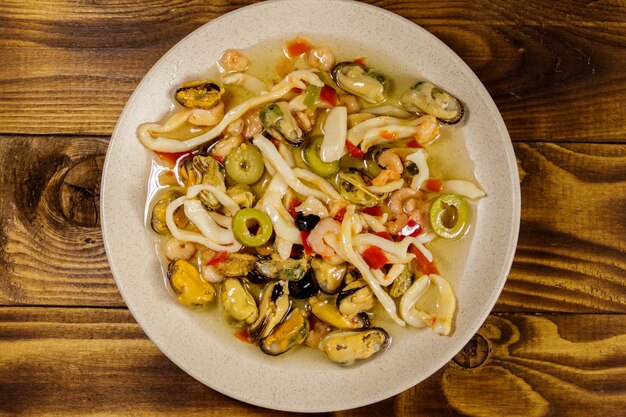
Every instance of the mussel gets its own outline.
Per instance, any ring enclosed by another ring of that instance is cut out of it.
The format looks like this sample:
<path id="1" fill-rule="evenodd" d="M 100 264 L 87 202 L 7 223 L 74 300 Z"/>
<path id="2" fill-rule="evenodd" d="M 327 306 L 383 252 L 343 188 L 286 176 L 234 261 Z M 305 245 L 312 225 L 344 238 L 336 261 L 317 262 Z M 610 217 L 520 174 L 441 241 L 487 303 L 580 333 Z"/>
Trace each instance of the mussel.
<path id="1" fill-rule="evenodd" d="M 227 189 L 226 194 L 234 200 L 240 207 L 244 208 L 248 208 L 253 207 L 255 200 L 255 196 L 251 189 L 249 185 L 243 184 L 237 184 Z"/>
<path id="2" fill-rule="evenodd" d="M 340 331 L 332 332 L 322 339 L 319 345 L 319 349 L 326 353 L 329 359 L 332 361 L 345 366 L 354 364 L 358 360 L 362 360 L 367 359 L 385 350 L 389 345 L 391 340 L 389 334 L 381 328 L 372 328 L 361 331 Z"/>
<path id="3" fill-rule="evenodd" d="M 377 70 L 368 68 L 364 65 L 353 62 L 340 62 L 334 66 L 331 72 L 331 76 L 339 88 L 361 98 L 365 101 L 372 104 L 379 104 L 385 101 L 389 83 L 388 77 L 384 74 Z"/>
<path id="4" fill-rule="evenodd" d="M 290 295 L 295 298 L 300 299 L 306 299 L 317 294 L 319 291 L 319 287 L 313 273 L 311 269 L 299 280 L 292 280 L 288 282 L 289 291 Z"/>
<path id="5" fill-rule="evenodd" d="M 391 286 L 390 291 L 390 295 L 395 298 L 400 297 L 409 289 L 413 282 L 414 275 L 411 270 L 408 264 L 406 264 L 404 270 L 396 278 Z"/>
<path id="6" fill-rule="evenodd" d="M 368 328 L 370 324 L 368 315 L 364 313 L 359 313 L 351 317 L 345 316 L 340 312 L 334 303 L 332 303 L 330 299 L 319 297 L 311 297 L 308 301 L 311 308 L 311 313 L 313 314 L 319 319 L 336 328 L 343 329 L 361 329 Z"/>
<path id="7" fill-rule="evenodd" d="M 365 280 L 360 279 L 345 286 L 338 295 L 336 300 L 336 304 L 341 314 L 350 317 L 354 316 L 361 312 L 368 311 L 372 309 L 376 303 L 376 298 L 372 291 Z"/>
<path id="8" fill-rule="evenodd" d="M 250 254 L 242 253 L 230 253 L 226 259 L 214 266 L 217 273 L 225 277 L 240 277 L 247 276 L 250 271 L 254 268 L 254 265 L 258 258 Z"/>
<path id="9" fill-rule="evenodd" d="M 213 286 L 209 283 L 201 279 L 198 269 L 190 263 L 181 259 L 171 261 L 168 267 L 168 272 L 167 276 L 171 287 L 177 295 L 178 301 L 182 304 L 189 307 L 203 307 L 213 300 L 216 292 Z"/>
<path id="10" fill-rule="evenodd" d="M 461 101 L 441 88 L 428 81 L 421 81 L 412 85 L 409 91 L 404 94 L 400 99 L 401 105 L 407 110 L 414 112 L 429 114 L 435 117 L 446 124 L 454 124 L 459 122 L 462 118 L 464 114 L 464 107 Z"/>
<path id="11" fill-rule="evenodd" d="M 279 140 L 281 140 L 295 147 L 299 147 L 303 143 L 305 139 L 304 135 L 297 122 L 289 110 L 287 102 L 277 102 L 265 106 L 260 112 L 260 120 L 267 133 Z"/>
<path id="12" fill-rule="evenodd" d="M 197 81 L 184 83 L 175 91 L 175 98 L 182 106 L 189 108 L 193 108 L 210 109 L 219 101 L 225 90 L 224 90 L 223 86 L 217 83 L 204 80 L 206 81 Z"/>
<path id="13" fill-rule="evenodd" d="M 226 278 L 222 283 L 220 291 L 220 299 L 224 314 L 224 317 L 229 326 L 240 327 L 254 323 L 257 320 L 259 312 L 255 300 L 248 291 L 242 281 L 237 278 Z"/>
<path id="14" fill-rule="evenodd" d="M 152 211 L 150 223 L 153 230 L 158 233 L 165 235 L 169 233 L 169 230 L 166 224 L 166 210 L 170 203 L 183 195 L 182 189 L 175 187 L 171 187 L 158 194 L 158 199 L 153 208 Z M 184 215 L 181 210 L 176 210 L 182 213 L 175 213 L 175 220 L 178 216 L 176 214 Z"/>
<path id="15" fill-rule="evenodd" d="M 282 323 L 275 327 L 273 331 L 266 337 L 260 340 L 259 345 L 262 351 L 267 354 L 274 356 L 284 353 L 298 345 L 303 343 L 307 336 L 309 329 L 308 313 L 303 308 L 295 308 L 289 314 Z"/>
<path id="16" fill-rule="evenodd" d="M 261 297 L 261 301 L 259 305 L 259 316 L 255 322 L 249 327 L 249 335 L 255 340 L 259 340 L 268 336 L 277 325 L 281 323 L 289 311 L 291 306 L 291 302 L 289 298 L 289 292 L 287 283 L 281 280 L 268 284 L 263 290 Z"/>
<path id="17" fill-rule="evenodd" d="M 225 190 L 224 173 L 224 168 L 220 163 L 210 156 L 197 155 L 184 160 L 179 169 L 179 175 L 186 187 L 199 184 L 212 185 Z M 220 207 L 219 201 L 210 193 L 204 190 L 199 193 L 199 200 L 210 209 L 215 210 Z"/>
<path id="18" fill-rule="evenodd" d="M 358 171 L 352 170 L 342 170 L 334 177 L 334 184 L 343 198 L 344 198 L 352 203 L 362 206 L 369 207 L 380 204 L 386 198 L 386 194 L 380 196 L 373 193 L 367 189 L 367 185 Z"/>
<path id="19" fill-rule="evenodd" d="M 338 292 L 343 282 L 347 268 L 346 264 L 334 265 L 327 262 L 320 257 L 311 258 L 311 267 L 314 273 L 314 276 L 320 289 L 327 294 L 334 294 Z"/>
<path id="20" fill-rule="evenodd" d="M 291 258 L 283 259 L 277 254 L 273 253 L 270 259 L 258 260 L 255 264 L 255 270 L 263 276 L 269 279 L 279 279 L 287 281 L 297 281 L 303 278 L 309 268 L 308 259 L 305 257 L 296 260 Z"/>

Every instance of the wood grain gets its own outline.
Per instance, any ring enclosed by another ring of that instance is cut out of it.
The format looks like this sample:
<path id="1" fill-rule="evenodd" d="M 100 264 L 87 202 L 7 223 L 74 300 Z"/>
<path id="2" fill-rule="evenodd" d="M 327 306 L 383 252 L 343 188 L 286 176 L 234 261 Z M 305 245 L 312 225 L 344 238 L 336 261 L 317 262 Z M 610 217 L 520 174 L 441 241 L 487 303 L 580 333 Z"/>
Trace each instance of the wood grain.
<path id="1" fill-rule="evenodd" d="M 516 258 L 505 289 L 496 306 L 496 311 L 617 312 L 626 312 L 626 244 L 618 237 L 626 234 L 626 145 L 519 143 L 515 148 L 524 176 L 522 184 L 522 224 Z M 102 244 L 98 213 L 100 170 L 107 143 L 106 139 L 83 137 L 17 137 L 3 138 L 3 146 L 0 150 L 0 165 L 6 174 L 0 177 L 0 192 L 4 197 L 0 202 L 0 305 L 26 304 L 31 305 L 124 306 L 112 279 Z"/>
<path id="2" fill-rule="evenodd" d="M 81 415 L 87 414 L 164 416 L 169 415 L 283 415 L 287 414 L 249 406 L 211 390 L 187 375 L 166 359 L 146 337 L 125 309 L 22 308 L 0 308 L 0 399 L 0 416 Z M 540 316 L 519 314 L 491 316 L 467 348 L 443 369 L 419 385 L 393 398 L 366 407 L 333 413 L 336 417 L 363 416 L 460 416 L 594 416 L 619 415 L 626 405 L 626 352 L 621 348 L 626 342 L 626 315 L 560 315 Z M 486 346 L 485 354 L 476 354 L 477 339 Z"/>
<path id="3" fill-rule="evenodd" d="M 564 141 L 623 142 L 626 134 L 620 103 L 626 100 L 626 75 L 623 70 L 626 59 L 626 6 L 621 2 L 598 1 L 587 3 L 574 0 L 556 2 L 538 1 L 422 1 L 417 8 L 410 0 L 386 1 L 371 2 L 420 24 L 445 42 L 466 61 L 484 83 L 499 107 L 514 140 L 537 141 Z M 63 1 L 58 2 L 14 0 L 0 4 L 0 61 L 12 64 L 0 66 L 0 133 L 41 134 L 110 134 L 117 118 L 130 94 L 141 78 L 159 57 L 185 35 L 213 18 L 252 2 L 156 1 L 150 3 Z M 588 116 L 590 102 L 594 103 L 592 116 Z"/>

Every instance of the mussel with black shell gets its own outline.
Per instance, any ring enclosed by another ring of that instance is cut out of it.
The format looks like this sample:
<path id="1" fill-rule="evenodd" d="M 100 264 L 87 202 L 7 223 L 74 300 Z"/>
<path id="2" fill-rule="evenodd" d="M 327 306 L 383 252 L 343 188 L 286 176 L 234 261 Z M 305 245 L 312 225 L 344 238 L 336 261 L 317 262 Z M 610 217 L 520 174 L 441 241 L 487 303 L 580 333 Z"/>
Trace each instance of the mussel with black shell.
<path id="1" fill-rule="evenodd" d="M 410 89 L 400 99 L 400 103 L 406 110 L 423 114 L 429 114 L 435 117 L 442 122 L 448 124 L 455 124 L 461 121 L 464 114 L 464 107 L 461 101 L 446 91 L 432 83 L 427 81 L 419 81 L 412 85 Z"/>
<path id="2" fill-rule="evenodd" d="M 360 63 L 345 61 L 336 64 L 331 71 L 331 76 L 339 88 L 343 90 L 359 97 L 368 103 L 375 104 L 379 104 L 383 102 L 387 99 L 387 93 L 389 85 L 389 80 L 387 76 L 378 70 L 372 69 Z"/>

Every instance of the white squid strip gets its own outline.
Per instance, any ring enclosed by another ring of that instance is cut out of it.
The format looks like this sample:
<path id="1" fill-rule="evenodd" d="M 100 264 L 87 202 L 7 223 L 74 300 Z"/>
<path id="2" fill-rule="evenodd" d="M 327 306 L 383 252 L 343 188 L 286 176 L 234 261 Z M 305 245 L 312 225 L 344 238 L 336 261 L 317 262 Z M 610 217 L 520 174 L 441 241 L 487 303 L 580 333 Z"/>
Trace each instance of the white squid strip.
<path id="1" fill-rule="evenodd" d="M 253 140 L 254 145 L 260 150 L 264 158 L 266 167 L 272 166 L 277 172 L 290 187 L 300 194 L 307 196 L 312 196 L 322 200 L 329 204 L 334 198 L 325 193 L 307 186 L 301 182 L 285 160 L 282 157 L 274 145 L 268 139 L 261 135 L 256 135 Z M 335 190 L 335 195 L 338 195 Z"/>
<path id="2" fill-rule="evenodd" d="M 320 149 L 320 157 L 322 161 L 328 163 L 338 161 L 342 156 L 344 152 L 347 130 L 347 108 L 343 106 L 338 106 L 329 110 L 324 125 L 324 137 Z"/>
<path id="3" fill-rule="evenodd" d="M 375 194 L 380 194 L 389 193 L 397 190 L 401 188 L 404 184 L 404 179 L 399 179 L 394 181 L 393 181 L 381 186 L 368 186 L 367 189 L 371 192 Z"/>
<path id="4" fill-rule="evenodd" d="M 226 245 L 231 244 L 235 242 L 235 238 L 231 229 L 220 227 L 211 217 L 200 201 L 196 199 L 192 199 L 184 201 L 184 212 L 187 217 L 201 232 L 205 236 L 217 244 Z"/>
<path id="5" fill-rule="evenodd" d="M 407 237 L 399 242 L 391 241 L 376 235 L 367 233 L 355 236 L 355 244 L 362 246 L 376 246 L 385 251 L 403 260 L 407 256 L 408 248 L 411 244 L 415 245 L 418 249 L 426 258 L 431 263 L 433 259 L 433 255 L 417 238 L 411 237 Z"/>
<path id="6" fill-rule="evenodd" d="M 259 79 L 248 74 L 242 73 L 233 73 L 235 74 L 227 75 L 222 77 L 222 82 L 226 85 L 236 85 L 241 86 L 257 95 L 265 94 L 268 92 L 268 88 L 266 84 Z"/>
<path id="7" fill-rule="evenodd" d="M 316 186 L 324 193 L 328 196 L 335 200 L 341 200 L 342 198 L 336 190 L 327 180 L 320 176 L 306 169 L 298 168 L 294 168 L 293 171 L 297 178 L 308 182 Z"/>
<path id="8" fill-rule="evenodd" d="M 483 197 L 487 194 L 482 190 L 475 184 L 469 181 L 459 180 L 447 180 L 443 182 L 443 186 L 441 192 L 446 193 L 456 194 L 472 199 L 474 199 Z"/>
<path id="9" fill-rule="evenodd" d="M 425 275 L 416 280 L 403 296 L 400 303 L 400 312 L 403 318 L 409 325 L 420 328 L 427 326 L 431 326 L 436 333 L 443 335 L 448 335 L 451 331 L 453 315 L 456 308 L 456 302 L 453 290 L 447 281 L 437 274 L 432 274 L 428 276 Z M 416 310 L 415 305 L 420 298 L 424 295 L 431 284 L 436 285 L 437 289 L 436 312 L 430 312 Z"/>
<path id="10" fill-rule="evenodd" d="M 329 217 L 329 213 L 327 208 L 319 200 L 314 197 L 308 196 L 302 204 L 295 208 L 295 211 L 303 213 L 304 215 L 308 215 L 312 214 L 317 216 L 321 219 Z"/>
<path id="11" fill-rule="evenodd" d="M 183 152 L 190 151 L 220 135 L 232 122 L 238 119 L 249 110 L 255 107 L 279 100 L 294 88 L 299 88 L 304 90 L 306 86 L 305 82 L 321 87 L 323 84 L 314 72 L 307 70 L 298 70 L 289 74 L 271 89 L 271 91 L 267 94 L 249 99 L 230 110 L 218 124 L 206 133 L 187 140 L 182 141 L 174 139 L 169 139 L 161 137 L 154 139 L 150 133 L 159 133 L 158 131 L 140 126 L 139 131 L 139 138 L 146 147 L 154 151 L 167 152 Z"/>
<path id="12" fill-rule="evenodd" d="M 364 108 L 360 109 L 362 113 L 368 113 L 376 115 L 398 117 L 396 118 L 406 119 L 410 118 L 414 116 L 414 114 L 408 112 L 395 106 L 391 105 L 385 105 L 381 106 Z"/>
<path id="13" fill-rule="evenodd" d="M 204 234 L 189 231 L 178 228 L 173 218 L 173 215 L 176 209 L 184 204 L 186 197 L 182 196 L 170 203 L 166 210 L 166 223 L 170 231 L 175 238 L 181 241 L 198 243 L 205 246 L 210 249 L 217 251 L 237 252 L 243 247 L 237 241 L 230 245 L 221 245 L 216 243 L 203 235 Z"/>
<path id="14" fill-rule="evenodd" d="M 207 191 L 211 193 L 224 207 L 230 216 L 234 216 L 240 209 L 239 205 L 229 196 L 225 192 L 219 188 L 211 185 L 203 184 L 195 185 L 188 188 L 186 198 L 192 198 L 198 195 L 202 191 Z"/>
<path id="15" fill-rule="evenodd" d="M 139 126 L 137 133 L 140 140 L 144 143 L 155 140 L 151 134 L 169 132 L 177 128 L 187 121 L 192 112 L 192 109 L 185 109 L 187 110 L 180 111 L 174 114 L 162 125 L 158 123 L 145 123 Z"/>
<path id="16" fill-rule="evenodd" d="M 387 214 L 385 213 L 381 216 L 380 220 L 376 217 L 366 213 L 359 213 L 359 214 L 368 227 L 376 233 L 383 232 L 388 231 L 384 224 L 387 220 Z"/>
<path id="17" fill-rule="evenodd" d="M 285 161 L 289 167 L 293 169 L 295 166 L 295 162 L 291 149 L 292 148 L 284 143 L 280 142 L 278 146 L 278 150 L 281 156 Z"/>
<path id="18" fill-rule="evenodd" d="M 287 259 L 291 256 L 291 252 L 293 247 L 293 243 L 283 239 L 279 237 L 276 237 L 275 242 L 275 246 L 278 253 L 282 260 L 283 259 Z"/>
<path id="19" fill-rule="evenodd" d="M 397 315 L 395 302 L 387 292 L 382 289 L 366 263 L 360 255 L 354 251 L 351 232 L 352 226 L 352 217 L 354 214 L 354 206 L 350 205 L 348 207 L 341 226 L 341 236 L 340 240 L 349 262 L 353 264 L 359 271 L 370 287 L 383 307 L 394 321 L 401 326 L 405 326 L 404 321 Z"/>
<path id="20" fill-rule="evenodd" d="M 399 125 L 387 125 L 386 126 L 373 128 L 368 130 L 363 137 L 361 145 L 361 150 L 366 153 L 371 147 L 381 143 L 385 143 L 400 139 L 414 136 L 418 131 L 418 127 Z M 391 135 L 392 139 L 388 139 Z"/>
<path id="21" fill-rule="evenodd" d="M 304 104 L 304 100 L 306 96 L 306 94 L 301 94 L 289 101 L 288 106 L 289 111 L 293 113 L 293 112 L 300 111 L 305 111 L 309 108 Z"/>
<path id="22" fill-rule="evenodd" d="M 405 264 L 411 262 L 415 258 L 414 254 L 406 254 L 400 257 L 392 253 L 387 252 L 383 250 L 383 252 L 387 259 L 387 264 Z M 370 247 L 371 245 L 355 243 L 354 246 L 358 253 L 362 253 Z"/>
<path id="23" fill-rule="evenodd" d="M 377 270 L 371 271 L 377 280 L 382 286 L 386 287 L 392 284 L 399 275 L 404 271 L 405 265 L 401 264 L 394 264 L 385 275 L 381 270 Z"/>
<path id="24" fill-rule="evenodd" d="M 222 214 L 213 211 L 209 211 L 209 216 L 220 226 L 224 228 L 227 228 L 232 229 L 232 217 L 226 216 Z"/>
<path id="25" fill-rule="evenodd" d="M 418 149 L 417 151 L 407 156 L 406 159 L 407 160 L 415 163 L 418 169 L 418 174 L 414 175 L 411 182 L 410 187 L 415 190 L 419 189 L 425 180 L 429 178 L 430 174 L 425 152 L 423 149 Z"/>
<path id="26" fill-rule="evenodd" d="M 392 124 L 402 123 L 404 120 L 388 116 L 381 116 L 375 118 L 369 119 L 362 122 L 349 129 L 347 133 L 347 138 L 352 144 L 356 146 L 360 144 L 364 136 L 367 131 L 373 128 L 380 127 Z"/>
<path id="27" fill-rule="evenodd" d="M 288 186 L 280 176 L 275 176 L 269 184 L 260 207 L 270 218 L 276 235 L 282 239 L 297 244 L 302 244 L 300 232 L 295 225 L 293 219 L 282 203 L 282 197 L 288 192 Z"/>

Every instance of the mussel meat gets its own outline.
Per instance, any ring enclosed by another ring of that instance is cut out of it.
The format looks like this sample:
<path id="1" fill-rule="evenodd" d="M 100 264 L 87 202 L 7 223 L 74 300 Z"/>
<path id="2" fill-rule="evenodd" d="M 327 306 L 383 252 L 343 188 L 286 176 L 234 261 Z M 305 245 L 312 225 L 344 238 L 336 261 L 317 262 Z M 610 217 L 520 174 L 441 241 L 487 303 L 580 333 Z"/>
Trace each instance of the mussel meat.
<path id="1" fill-rule="evenodd" d="M 224 90 L 223 86 L 218 83 L 204 80 L 206 81 L 197 81 L 184 83 L 175 91 L 175 98 L 182 106 L 189 108 L 193 108 L 210 109 L 219 101 L 225 90 Z"/>
<path id="2" fill-rule="evenodd" d="M 211 185 L 215 186 L 221 189 L 225 189 L 224 174 L 224 168 L 220 163 L 210 156 L 197 155 L 184 160 L 179 169 L 179 175 L 186 187 L 200 184 Z M 219 208 L 220 204 L 216 197 L 204 189 L 198 196 L 201 202 L 211 210 L 215 210 Z"/>
<path id="3" fill-rule="evenodd" d="M 302 344 L 306 338 L 309 331 L 308 313 L 303 308 L 295 308 L 285 319 L 282 323 L 277 326 L 268 336 L 260 340 L 259 345 L 262 351 L 267 354 L 274 356 L 284 353 L 298 345 Z"/>
<path id="4" fill-rule="evenodd" d="M 386 198 L 386 194 L 380 196 L 373 193 L 367 189 L 367 185 L 358 171 L 350 170 L 343 170 L 338 173 L 334 179 L 335 186 L 341 194 L 341 196 L 352 203 L 362 206 L 369 207 L 380 204 Z"/>
<path id="5" fill-rule="evenodd" d="M 178 301 L 185 306 L 198 308 L 206 305 L 213 300 L 216 292 L 213 286 L 209 283 L 201 279 L 198 269 L 190 263 L 181 259 L 171 261 L 168 267 L 168 280 L 171 287 L 177 295 Z"/>
<path id="6" fill-rule="evenodd" d="M 334 294 L 338 292 L 341 286 L 345 276 L 347 268 L 346 264 L 334 265 L 327 262 L 322 257 L 316 257 L 311 260 L 311 267 L 314 273 L 314 276 L 320 289 L 327 294 Z"/>
<path id="7" fill-rule="evenodd" d="M 368 328 L 370 324 L 368 315 L 364 313 L 359 313 L 351 317 L 344 316 L 330 299 L 326 298 L 311 297 L 308 301 L 311 308 L 311 313 L 313 314 L 319 319 L 336 328 L 343 329 L 361 329 Z"/>
<path id="8" fill-rule="evenodd" d="M 214 266 L 215 270 L 221 275 L 225 277 L 242 277 L 247 276 L 250 271 L 254 268 L 254 265 L 258 258 L 250 254 L 242 253 L 230 253 L 226 259 Z"/>
<path id="9" fill-rule="evenodd" d="M 258 309 L 255 301 L 242 282 L 237 278 L 227 278 L 222 283 L 220 291 L 220 299 L 224 314 L 224 317 L 229 326 L 240 327 L 254 323 L 258 317 Z"/>
<path id="10" fill-rule="evenodd" d="M 331 72 L 331 76 L 339 88 L 361 98 L 365 101 L 372 104 L 379 104 L 385 101 L 389 83 L 388 77 L 384 74 L 377 70 L 368 68 L 364 65 L 353 62 L 340 62 L 334 66 Z"/>
<path id="11" fill-rule="evenodd" d="M 259 316 L 255 322 L 249 327 L 249 335 L 255 340 L 259 340 L 268 336 L 277 325 L 281 323 L 290 310 L 291 302 L 287 283 L 281 280 L 267 285 L 263 290 L 259 307 Z"/>
<path id="12" fill-rule="evenodd" d="M 330 360 L 339 364 L 346 366 L 354 364 L 358 360 L 362 360 L 367 359 L 383 351 L 389 346 L 391 339 L 388 333 L 381 328 L 372 328 L 361 331 L 340 331 L 332 332 L 322 339 L 319 345 L 319 349 L 326 353 Z"/>
<path id="13" fill-rule="evenodd" d="M 403 107 L 408 110 L 414 112 L 430 114 L 446 124 L 454 124 L 459 122 L 462 118 L 464 114 L 464 107 L 461 101 L 444 90 L 430 82 L 424 81 L 417 82 L 401 97 L 400 102 Z"/>
<path id="14" fill-rule="evenodd" d="M 307 258 L 305 257 L 296 260 L 291 258 L 283 259 L 277 254 L 273 253 L 271 257 L 272 258 L 260 260 L 255 263 L 255 268 L 258 273 L 269 279 L 279 279 L 287 281 L 297 281 L 303 278 L 308 270 L 309 266 Z"/>
<path id="15" fill-rule="evenodd" d="M 372 309 L 376 303 L 376 298 L 372 291 L 365 280 L 360 279 L 350 284 L 346 285 L 338 295 L 336 301 L 337 306 L 341 314 L 350 317 L 354 316 L 361 312 L 368 311 Z"/>
<path id="16" fill-rule="evenodd" d="M 400 297 L 409 289 L 413 282 L 414 275 L 411 270 L 408 264 L 406 264 L 404 270 L 396 278 L 393 282 L 389 292 L 391 296 L 395 298 Z"/>
<path id="17" fill-rule="evenodd" d="M 289 110 L 287 102 L 277 102 L 265 106 L 260 112 L 260 120 L 267 133 L 277 139 L 285 142 L 295 147 L 299 147 L 305 140 L 304 135 L 297 122 Z"/>
<path id="18" fill-rule="evenodd" d="M 153 208 L 150 223 L 153 230 L 158 233 L 164 235 L 170 234 L 166 222 L 166 210 L 170 203 L 184 194 L 181 189 L 174 187 L 170 187 L 158 195 L 158 199 Z M 180 214 L 184 215 L 183 210 L 177 210 Z M 176 211 L 175 213 L 175 219 L 178 217 Z"/>

